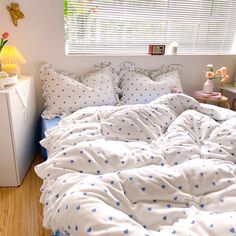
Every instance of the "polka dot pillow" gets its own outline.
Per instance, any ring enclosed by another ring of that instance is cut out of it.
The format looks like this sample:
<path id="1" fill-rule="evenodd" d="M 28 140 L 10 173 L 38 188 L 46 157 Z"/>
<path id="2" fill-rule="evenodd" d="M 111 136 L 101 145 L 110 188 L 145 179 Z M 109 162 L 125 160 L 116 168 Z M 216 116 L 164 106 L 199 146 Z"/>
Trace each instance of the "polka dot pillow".
<path id="1" fill-rule="evenodd" d="M 142 74 L 141 74 L 125 70 L 120 73 L 121 83 L 121 92 L 122 98 L 121 96 L 120 103 L 123 104 L 143 104 L 148 103 L 163 95 L 171 92 L 168 85 L 164 82 L 156 82 L 152 80 L 148 77 Z"/>
<path id="2" fill-rule="evenodd" d="M 152 78 L 159 76 L 166 73 L 174 71 L 179 71 L 179 73 L 182 69 L 182 65 L 178 64 L 176 64 L 162 65 L 155 69 L 145 69 L 136 65 L 135 63 L 129 62 L 121 62 L 119 66 L 119 72 L 123 71 L 124 70 L 130 71 L 145 75 Z"/>
<path id="3" fill-rule="evenodd" d="M 49 70 L 53 70 L 57 72 L 57 73 L 71 78 L 72 79 L 76 80 L 80 82 L 81 82 L 81 78 L 82 78 L 86 75 L 81 75 L 74 73 L 63 71 L 56 71 L 55 67 L 52 65 L 47 63 L 47 64 L 42 65 L 40 69 L 40 74 L 41 80 L 42 82 L 46 82 L 48 78 L 49 78 L 51 77 L 47 76 Z"/>
<path id="4" fill-rule="evenodd" d="M 182 85 L 181 86 L 180 72 L 176 70 L 174 71 L 168 72 L 160 75 L 158 76 L 153 77 L 152 79 L 157 82 L 163 82 L 167 84 L 169 88 L 172 92 L 183 92 Z"/>
<path id="5" fill-rule="evenodd" d="M 115 89 L 111 77 L 110 70 L 106 69 L 101 70 L 97 72 L 90 73 L 80 78 L 81 82 L 80 82 L 62 74 L 55 71 L 53 67 L 46 66 L 42 66 L 40 70 L 40 76 L 43 82 L 43 96 L 45 100 L 45 110 L 42 114 L 42 117 L 50 119 L 58 116 L 62 117 L 67 115 L 79 109 L 89 106 L 115 105 L 118 101 Z"/>
<path id="6" fill-rule="evenodd" d="M 142 74 L 146 76 L 150 77 L 150 70 L 146 69 L 136 66 L 137 65 L 131 62 L 124 62 L 120 63 L 118 71 L 119 71 L 120 74 L 123 71 L 128 71 L 137 73 Z"/>
<path id="7" fill-rule="evenodd" d="M 119 80 L 120 80 L 118 75 L 118 71 L 111 65 L 111 62 L 100 62 L 96 64 L 95 63 L 94 68 L 97 70 L 101 70 L 107 68 L 110 70 L 112 78 L 112 80 L 114 84 L 114 86 L 118 89 L 116 90 L 120 90 L 118 88 Z"/>
<path id="8" fill-rule="evenodd" d="M 170 64 L 168 65 L 162 65 L 156 69 L 150 71 L 150 77 L 155 80 L 155 78 L 163 74 L 165 74 L 169 72 L 178 71 L 180 73 L 182 69 L 182 65 L 178 64 Z"/>

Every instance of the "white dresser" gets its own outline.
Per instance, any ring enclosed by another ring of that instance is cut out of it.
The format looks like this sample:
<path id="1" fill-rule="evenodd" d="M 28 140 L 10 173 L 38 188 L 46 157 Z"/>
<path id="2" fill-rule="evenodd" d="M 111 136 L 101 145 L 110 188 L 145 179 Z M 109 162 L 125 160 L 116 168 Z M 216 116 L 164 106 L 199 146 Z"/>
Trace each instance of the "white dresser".
<path id="1" fill-rule="evenodd" d="M 0 91 L 0 186 L 16 186 L 20 185 L 35 156 L 36 144 L 36 124 L 37 120 L 36 113 L 36 104 L 34 83 L 32 78 L 24 76 L 19 79 L 18 80 L 17 84 L 8 87 Z"/>

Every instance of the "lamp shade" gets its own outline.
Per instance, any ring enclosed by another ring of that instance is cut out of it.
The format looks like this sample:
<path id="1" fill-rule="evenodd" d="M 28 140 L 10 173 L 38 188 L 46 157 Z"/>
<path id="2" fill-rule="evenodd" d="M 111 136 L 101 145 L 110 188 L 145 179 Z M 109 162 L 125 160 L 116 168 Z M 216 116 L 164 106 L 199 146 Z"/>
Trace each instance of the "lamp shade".
<path id="1" fill-rule="evenodd" d="M 2 50 L 1 51 L 1 62 L 3 65 L 6 64 L 15 64 L 17 65 L 21 64 L 25 64 L 26 62 L 24 58 L 20 53 L 15 46 L 4 46 Z"/>

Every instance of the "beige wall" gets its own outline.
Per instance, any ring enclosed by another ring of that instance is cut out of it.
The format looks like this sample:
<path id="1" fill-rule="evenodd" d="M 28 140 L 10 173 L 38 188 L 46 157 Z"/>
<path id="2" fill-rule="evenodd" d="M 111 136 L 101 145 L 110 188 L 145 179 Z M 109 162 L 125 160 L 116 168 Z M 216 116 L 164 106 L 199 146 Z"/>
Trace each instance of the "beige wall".
<path id="1" fill-rule="evenodd" d="M 123 61 L 131 61 L 136 63 L 141 66 L 148 68 L 154 68 L 161 64 L 178 63 L 184 65 L 183 81 L 182 81 L 185 92 L 191 95 L 194 90 L 201 88 L 205 80 L 204 73 L 206 64 L 211 63 L 218 67 L 224 65 L 228 67 L 232 79 L 235 73 L 236 56 L 161 56 L 119 56 L 107 57 L 97 56 L 65 56 L 64 48 L 63 5 L 63 0 L 19 0 L 15 2 L 20 3 L 21 9 L 25 15 L 25 19 L 19 21 L 19 27 L 13 26 L 5 6 L 13 1 L 7 0 L 0 0 L 0 33 L 6 31 L 10 33 L 9 45 L 11 44 L 16 46 L 27 60 L 27 64 L 22 67 L 22 74 L 30 74 L 35 76 L 37 94 L 39 109 L 42 109 L 43 101 L 41 97 L 41 84 L 38 75 L 38 69 L 40 64 L 47 61 L 53 64 L 60 69 L 83 73 L 87 71 L 98 61 L 110 61 L 117 65 Z"/>

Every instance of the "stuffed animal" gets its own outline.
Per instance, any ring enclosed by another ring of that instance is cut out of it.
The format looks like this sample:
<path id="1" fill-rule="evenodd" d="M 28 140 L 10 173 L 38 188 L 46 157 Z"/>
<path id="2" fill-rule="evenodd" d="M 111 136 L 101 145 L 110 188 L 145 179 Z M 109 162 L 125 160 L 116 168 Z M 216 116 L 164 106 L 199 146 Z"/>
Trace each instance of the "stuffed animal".
<path id="1" fill-rule="evenodd" d="M 11 16 L 13 24 L 16 26 L 18 25 L 17 22 L 19 19 L 23 19 L 24 18 L 24 14 L 20 11 L 19 6 L 19 4 L 17 3 L 11 3 L 11 5 L 9 6 L 7 6 L 7 10 L 8 10 Z"/>

